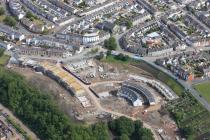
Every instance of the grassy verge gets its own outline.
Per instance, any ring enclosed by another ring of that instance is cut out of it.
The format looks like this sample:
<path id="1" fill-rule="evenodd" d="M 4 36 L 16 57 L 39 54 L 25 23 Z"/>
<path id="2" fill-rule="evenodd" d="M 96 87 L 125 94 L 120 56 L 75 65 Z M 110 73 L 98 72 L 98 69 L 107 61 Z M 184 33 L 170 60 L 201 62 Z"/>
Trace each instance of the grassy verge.
<path id="1" fill-rule="evenodd" d="M 202 83 L 201 83 L 194 86 L 197 91 L 210 103 L 210 81 Z"/>
<path id="2" fill-rule="evenodd" d="M 123 61 L 124 60 L 117 59 L 116 57 L 112 55 L 109 55 L 105 57 L 100 61 L 108 63 L 113 63 L 124 64 L 128 64 L 132 62 L 132 61 L 129 57 L 128 59 Z"/>
<path id="3" fill-rule="evenodd" d="M 5 18 L 5 16 L 3 15 L 1 16 L 0 17 L 0 22 L 4 22 L 3 21 Z"/>
<path id="4" fill-rule="evenodd" d="M 146 63 L 147 62 L 141 61 L 137 63 L 138 62 L 136 62 L 131 65 L 133 65 L 142 69 L 150 73 L 157 79 L 161 81 L 167 85 L 179 96 L 181 96 L 182 95 L 184 90 L 185 90 L 183 86 L 181 85 L 174 79 L 167 74 L 157 69 L 151 65 Z"/>
<path id="5" fill-rule="evenodd" d="M 44 22 L 42 20 L 38 19 L 34 19 L 33 22 L 34 23 L 37 25 L 44 25 Z"/>
<path id="6" fill-rule="evenodd" d="M 6 55 L 4 55 L 0 57 L 0 66 L 3 66 L 7 64 L 9 60 L 10 56 Z"/>
<path id="7" fill-rule="evenodd" d="M 115 59 L 114 56 L 107 56 L 106 58 L 102 59 L 103 62 L 112 63 L 116 63 L 127 64 L 128 62 L 127 61 L 123 61 Z"/>

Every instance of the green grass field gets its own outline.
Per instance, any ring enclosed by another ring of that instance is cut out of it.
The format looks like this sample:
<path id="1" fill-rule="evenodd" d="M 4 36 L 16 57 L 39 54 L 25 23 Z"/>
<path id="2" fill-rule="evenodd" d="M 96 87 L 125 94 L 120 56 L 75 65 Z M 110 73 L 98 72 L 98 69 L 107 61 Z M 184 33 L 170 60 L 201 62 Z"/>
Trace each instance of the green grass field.
<path id="1" fill-rule="evenodd" d="M 198 84 L 194 86 L 197 91 L 210 103 L 210 81 L 206 82 L 203 83 L 199 84 Z"/>
<path id="2" fill-rule="evenodd" d="M 114 57 L 115 56 L 110 55 L 102 59 L 102 62 L 111 63 L 125 64 L 129 64 L 130 60 L 130 59 L 126 61 L 119 60 Z"/>
<path id="3" fill-rule="evenodd" d="M 0 66 L 2 66 L 6 65 L 10 57 L 11 56 L 5 55 L 4 55 L 0 57 Z"/>
<path id="4" fill-rule="evenodd" d="M 4 22 L 3 21 L 5 17 L 3 14 L 1 17 L 0 15 L 0 22 Z"/>

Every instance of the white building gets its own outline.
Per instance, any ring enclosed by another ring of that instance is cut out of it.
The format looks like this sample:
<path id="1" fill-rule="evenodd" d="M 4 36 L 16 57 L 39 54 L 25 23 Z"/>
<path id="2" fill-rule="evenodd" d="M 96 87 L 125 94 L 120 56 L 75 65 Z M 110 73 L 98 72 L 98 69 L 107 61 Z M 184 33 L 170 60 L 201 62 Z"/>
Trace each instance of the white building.
<path id="1" fill-rule="evenodd" d="M 9 50 L 13 47 L 11 44 L 0 41 L 0 48 L 3 48 Z"/>
<path id="2" fill-rule="evenodd" d="M 94 32 L 91 33 L 89 32 L 90 33 L 85 33 L 83 36 L 83 44 L 91 43 L 99 41 L 100 38 L 99 37 L 98 31 Z"/>
<path id="3" fill-rule="evenodd" d="M 16 16 L 17 16 L 18 20 L 22 19 L 26 14 L 25 11 L 24 12 L 22 5 L 18 2 L 20 1 L 14 0 L 9 0 L 9 5 L 8 3 L 11 13 Z"/>
<path id="4" fill-rule="evenodd" d="M 137 99 L 137 100 L 133 102 L 133 106 L 136 106 L 134 107 L 138 106 L 142 106 L 143 104 L 141 100 Z"/>
<path id="5" fill-rule="evenodd" d="M 14 40 L 23 41 L 21 40 L 25 39 L 25 35 L 21 33 L 16 30 L 11 29 L 9 26 L 4 25 L 0 25 L 0 35 L 7 36 L 9 39 Z"/>
<path id="6" fill-rule="evenodd" d="M 158 56 L 167 55 L 173 52 L 173 48 L 171 47 L 167 48 L 165 48 L 158 50 L 154 49 L 153 51 L 148 51 L 148 56 Z"/>

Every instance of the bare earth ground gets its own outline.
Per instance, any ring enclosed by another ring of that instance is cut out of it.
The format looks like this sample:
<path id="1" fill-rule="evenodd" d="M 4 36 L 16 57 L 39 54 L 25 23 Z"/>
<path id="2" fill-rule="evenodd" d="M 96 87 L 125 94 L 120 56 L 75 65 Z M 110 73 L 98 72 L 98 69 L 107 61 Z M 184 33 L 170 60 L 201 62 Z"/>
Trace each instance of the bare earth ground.
<path id="1" fill-rule="evenodd" d="M 177 127 L 173 120 L 170 119 L 168 114 L 163 115 L 159 113 L 159 110 L 161 110 L 161 104 L 163 104 L 163 102 L 160 103 L 156 105 L 148 107 L 148 106 L 137 107 L 133 107 L 129 102 L 122 98 L 120 98 L 113 96 L 114 97 L 110 97 L 103 99 L 101 99 L 100 102 L 103 107 L 108 109 L 112 111 L 121 112 L 119 113 L 125 114 L 129 116 L 134 117 L 143 121 L 150 125 L 154 130 L 163 129 L 166 133 L 169 137 L 170 135 L 171 140 L 175 140 L 176 132 Z M 144 113 L 145 110 L 149 111 L 146 113 Z"/>
<path id="2" fill-rule="evenodd" d="M 152 78 L 152 75 L 145 71 L 139 68 L 135 67 L 131 65 L 127 65 L 115 63 L 108 63 L 95 60 L 94 59 L 94 63 L 96 70 L 97 68 L 96 76 L 93 78 L 88 78 L 89 81 L 91 81 L 91 83 L 94 83 L 106 81 L 122 81 L 127 80 L 129 75 L 131 74 L 142 75 L 149 78 Z M 114 75 L 110 76 L 109 76 L 105 78 L 101 78 L 100 75 L 101 72 L 98 71 L 98 66 L 99 66 L 103 67 L 104 71 L 104 72 L 101 73 L 105 73 L 109 74 L 110 73 Z M 82 78 L 85 74 L 84 75 L 85 71 L 83 71 L 77 74 L 80 75 Z"/>
<path id="3" fill-rule="evenodd" d="M 102 63 L 104 65 L 109 65 L 114 68 L 117 68 L 119 71 L 119 73 L 123 73 L 127 75 L 127 74 L 131 74 L 133 73 L 137 75 L 141 75 L 149 78 L 152 78 L 152 75 L 151 74 L 147 72 L 142 69 L 135 67 L 131 65 L 124 65 L 116 63 L 111 63 L 99 62 Z"/>
<path id="4" fill-rule="evenodd" d="M 17 72 L 26 77 L 28 81 L 46 93 L 52 95 L 52 96 L 62 110 L 76 122 L 75 114 L 83 115 L 85 122 L 93 123 L 97 121 L 96 114 L 99 113 L 94 107 L 90 108 L 86 108 L 84 109 L 80 103 L 76 98 L 72 96 L 56 82 L 48 77 L 38 73 L 29 68 L 14 67 L 11 69 Z M 174 125 L 172 120 L 166 115 L 161 115 L 158 110 L 160 110 L 161 106 L 164 102 L 161 96 L 154 90 L 150 89 L 151 92 L 156 95 L 156 99 L 158 99 L 158 105 L 147 107 L 149 106 L 138 107 L 134 107 L 125 100 L 121 98 L 114 96 L 110 97 L 100 100 L 101 106 L 109 110 L 125 114 L 132 117 L 138 118 L 152 126 L 155 130 L 162 129 L 173 139 L 175 139 L 175 133 L 176 125 Z M 142 75 L 151 78 L 153 77 L 150 74 L 138 68 L 135 68 L 129 65 L 125 66 L 115 64 L 111 64 L 112 67 L 117 67 L 120 73 L 124 75 L 129 75 L 127 74 L 133 73 L 138 75 Z M 101 82 L 103 80 L 96 78 L 93 83 Z M 127 79 L 127 76 L 123 76 L 123 80 Z M 146 110 L 149 111 L 146 113 L 142 113 Z"/>
<path id="5" fill-rule="evenodd" d="M 58 105 L 60 109 L 66 113 L 72 120 L 77 121 L 75 118 L 75 115 L 80 115 L 85 117 L 84 120 L 87 121 L 92 121 L 94 122 L 96 118 L 92 116 L 96 110 L 94 107 L 84 108 L 82 106 L 78 99 L 77 99 L 71 95 L 70 94 L 70 93 L 63 88 L 56 82 L 48 77 L 36 72 L 33 70 L 29 68 L 12 67 L 12 70 L 22 75 L 33 85 L 40 89 L 45 93 L 50 95 Z"/>

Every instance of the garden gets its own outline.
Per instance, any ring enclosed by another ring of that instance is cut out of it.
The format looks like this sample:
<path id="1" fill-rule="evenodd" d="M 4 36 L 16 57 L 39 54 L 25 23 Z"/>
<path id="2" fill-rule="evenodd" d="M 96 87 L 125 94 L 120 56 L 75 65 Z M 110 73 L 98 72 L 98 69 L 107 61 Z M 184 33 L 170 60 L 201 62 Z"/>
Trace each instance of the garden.
<path id="1" fill-rule="evenodd" d="M 166 107 L 168 110 L 172 115 L 176 121 L 178 126 L 181 130 L 187 139 L 198 139 L 196 138 L 203 134 L 204 134 L 209 131 L 210 131 L 210 113 L 200 105 L 196 99 L 192 97 L 189 93 L 183 93 L 182 98 L 180 98 L 171 102 L 168 103 Z"/>

